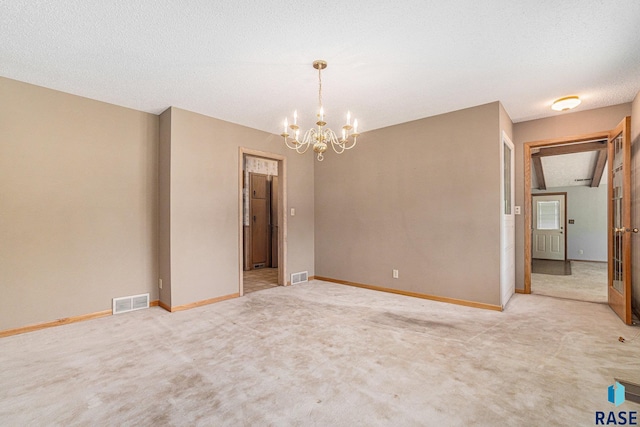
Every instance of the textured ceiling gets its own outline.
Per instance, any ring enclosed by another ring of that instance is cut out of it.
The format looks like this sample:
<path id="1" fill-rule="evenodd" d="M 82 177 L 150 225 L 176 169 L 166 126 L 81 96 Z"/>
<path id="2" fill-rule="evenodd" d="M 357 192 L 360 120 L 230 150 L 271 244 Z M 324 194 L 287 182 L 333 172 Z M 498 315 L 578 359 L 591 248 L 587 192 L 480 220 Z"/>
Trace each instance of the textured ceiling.
<path id="1" fill-rule="evenodd" d="M 326 59 L 330 65 L 323 74 L 324 103 L 330 127 L 339 127 L 348 108 L 357 117 L 364 131 L 498 100 L 502 102 L 515 122 L 557 114 L 548 107 L 556 97 L 577 94 L 584 100 L 579 109 L 589 109 L 631 101 L 640 88 L 640 1 L 566 0 L 517 2 L 512 0 L 474 1 L 377 0 L 327 1 L 182 0 L 126 1 L 51 0 L 47 1 L 0 0 L 0 72 L 2 76 L 153 113 L 174 106 L 278 134 L 283 117 L 297 108 L 302 126 L 310 125 L 316 108 L 317 75 L 311 64 L 314 59 Z"/>
<path id="2" fill-rule="evenodd" d="M 543 157 L 541 159 L 545 181 L 547 189 L 552 189 L 557 187 L 578 186 L 590 186 L 598 155 L 596 151 L 586 152 Z M 538 188 L 537 177 L 535 173 L 535 168 L 532 168 L 532 188 Z M 608 178 L 605 167 L 605 172 L 602 176 L 600 186 L 606 185 Z"/>

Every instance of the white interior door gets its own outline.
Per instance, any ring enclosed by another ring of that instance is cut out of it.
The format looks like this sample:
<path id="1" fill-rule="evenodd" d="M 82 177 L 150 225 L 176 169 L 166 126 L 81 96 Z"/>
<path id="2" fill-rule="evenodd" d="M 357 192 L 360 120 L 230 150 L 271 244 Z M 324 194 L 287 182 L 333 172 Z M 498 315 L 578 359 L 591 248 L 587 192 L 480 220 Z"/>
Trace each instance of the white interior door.
<path id="1" fill-rule="evenodd" d="M 503 131 L 501 143 L 501 163 L 502 167 L 501 180 L 501 256 L 500 260 L 501 266 L 501 305 L 504 308 L 511 297 L 515 292 L 515 226 L 514 203 L 514 145 Z"/>
<path id="2" fill-rule="evenodd" d="M 532 198 L 532 258 L 540 259 L 559 260 L 566 260 L 565 235 L 565 195 L 534 195 Z"/>

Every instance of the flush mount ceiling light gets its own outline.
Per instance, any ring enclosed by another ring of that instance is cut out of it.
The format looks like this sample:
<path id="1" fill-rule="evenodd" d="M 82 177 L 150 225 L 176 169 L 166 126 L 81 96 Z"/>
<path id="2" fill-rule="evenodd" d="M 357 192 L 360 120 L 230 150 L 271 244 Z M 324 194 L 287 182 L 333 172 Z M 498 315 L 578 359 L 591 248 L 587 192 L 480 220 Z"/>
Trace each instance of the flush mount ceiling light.
<path id="1" fill-rule="evenodd" d="M 556 111 L 564 111 L 572 109 L 578 106 L 581 102 L 578 96 L 569 96 L 558 99 L 554 101 L 551 108 Z"/>
<path id="2" fill-rule="evenodd" d="M 346 124 L 342 126 L 342 133 L 341 138 L 337 137 L 333 130 L 324 127 L 328 124 L 324 121 L 324 111 L 322 103 L 322 88 L 321 71 L 327 67 L 327 62 L 323 60 L 317 60 L 313 62 L 313 68 L 318 70 L 319 87 L 318 96 L 319 109 L 316 115 L 318 121 L 316 122 L 317 128 L 312 128 L 306 131 L 302 139 L 298 139 L 300 130 L 297 123 L 298 117 L 296 109 L 293 116 L 293 122 L 290 126 L 286 117 L 284 121 L 284 130 L 282 136 L 287 147 L 301 154 L 305 153 L 312 146 L 314 151 L 317 155 L 317 160 L 322 161 L 324 157 L 323 153 L 327 150 L 329 142 L 335 152 L 339 154 L 354 147 L 359 136 L 357 119 L 355 119 L 351 125 L 351 113 L 347 111 Z M 292 139 L 289 138 L 289 128 L 292 132 Z"/>

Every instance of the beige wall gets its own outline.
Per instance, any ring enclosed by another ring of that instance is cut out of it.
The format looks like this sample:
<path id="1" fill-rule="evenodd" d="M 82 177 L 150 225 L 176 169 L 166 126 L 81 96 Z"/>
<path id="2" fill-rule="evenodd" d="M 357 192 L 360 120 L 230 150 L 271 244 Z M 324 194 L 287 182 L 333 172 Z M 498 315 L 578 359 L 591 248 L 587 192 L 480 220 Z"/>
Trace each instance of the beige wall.
<path id="1" fill-rule="evenodd" d="M 159 246 L 158 250 L 159 260 L 159 277 L 162 281 L 162 289 L 159 290 L 159 300 L 167 307 L 171 307 L 171 234 L 171 194 L 170 190 L 171 182 L 171 107 L 159 116 L 159 159 L 158 163 L 159 197 L 159 233 L 158 242 Z"/>
<path id="2" fill-rule="evenodd" d="M 500 242 L 500 110 L 498 102 L 363 133 L 356 149 L 341 155 L 329 151 L 324 161 L 315 166 L 316 248 L 316 274 L 325 277 L 406 291 L 496 305 L 500 305 Z M 392 279 L 392 269 L 399 269 L 399 279 Z"/>
<path id="3" fill-rule="evenodd" d="M 170 283 L 170 306 L 176 306 L 232 294 L 239 292 L 239 257 L 238 234 L 240 225 L 238 208 L 239 186 L 239 146 L 286 156 L 288 214 L 290 206 L 296 208 L 296 215 L 288 218 L 288 249 L 287 264 L 288 274 L 299 271 L 308 271 L 310 276 L 314 274 L 314 233 L 313 155 L 300 155 L 286 148 L 280 137 L 264 132 L 172 107 L 162 115 L 162 135 L 170 134 L 169 149 L 171 161 L 161 163 L 161 177 L 170 176 L 170 197 L 166 193 L 166 188 L 161 188 L 162 206 L 170 212 L 161 214 L 163 224 L 170 223 L 170 270 L 163 265 L 163 274 L 170 274 L 170 280 L 163 278 L 164 283 Z M 163 140 L 161 144 L 163 157 L 167 156 L 163 145 L 168 143 Z M 166 241 L 166 236 L 162 235 L 162 241 Z"/>
<path id="4" fill-rule="evenodd" d="M 7 79 L 0 78 L 0 244 L 0 330 L 8 329 L 111 309 L 111 298 L 149 292 L 152 300 L 158 299 L 172 307 L 235 293 L 239 291 L 238 205 L 238 154 L 240 146 L 287 156 L 288 188 L 288 207 L 296 207 L 296 216 L 288 218 L 288 272 L 307 271 L 314 275 L 314 231 L 313 156 L 302 156 L 287 150 L 278 136 L 174 108 L 167 110 L 160 117 Z M 163 278 L 163 290 L 157 290 L 158 278 Z"/>
<path id="5" fill-rule="evenodd" d="M 564 113 L 547 118 L 522 122 L 514 124 L 514 142 L 516 154 L 516 205 L 521 206 L 524 213 L 524 170 L 523 145 L 528 142 L 572 136 L 610 130 L 614 128 L 624 117 L 631 114 L 631 103 L 590 110 Z M 523 214 L 516 217 L 516 288 L 524 290 L 524 214 Z"/>
<path id="6" fill-rule="evenodd" d="M 111 309 L 111 298 L 149 292 L 152 300 L 157 298 L 157 192 L 158 120 L 157 116 L 71 95 L 0 77 L 0 330 L 12 328 Z"/>
<path id="7" fill-rule="evenodd" d="M 511 119 L 501 103 L 499 105 L 499 109 L 500 131 L 504 131 L 513 143 L 513 123 Z M 500 134 L 499 139 L 501 141 L 503 136 Z"/>
<path id="8" fill-rule="evenodd" d="M 632 104 L 631 134 L 632 148 L 632 223 L 632 227 L 640 227 L 640 143 L 640 91 L 636 96 Z M 632 302 L 636 313 L 640 312 L 640 235 L 633 235 L 632 240 L 632 263 L 633 267 L 632 272 Z"/>
<path id="9" fill-rule="evenodd" d="M 632 111 L 632 103 L 513 124 L 501 104 L 497 102 L 364 133 L 357 148 L 340 156 L 329 152 L 324 162 L 318 164 L 310 153 L 300 156 L 283 147 L 281 137 L 172 107 L 160 117 L 3 78 L 0 82 L 0 330 L 110 309 L 112 297 L 148 292 L 172 307 L 238 292 L 239 253 L 238 242 L 238 151 L 239 146 L 287 156 L 288 207 L 296 207 L 296 216 L 288 218 L 288 273 L 303 271 L 322 276 L 413 292 L 499 305 L 499 133 L 504 130 L 516 144 L 516 205 L 524 206 L 522 143 L 610 129 Z M 516 287 L 523 288 L 523 216 L 516 218 Z M 640 137 L 640 95 L 633 102 L 632 134 L 636 144 Z M 392 268 L 400 269 L 400 279 L 391 279 Z M 157 277 L 163 278 L 163 290 L 157 291 Z M 640 274 L 635 274 L 634 287 L 636 297 Z"/>

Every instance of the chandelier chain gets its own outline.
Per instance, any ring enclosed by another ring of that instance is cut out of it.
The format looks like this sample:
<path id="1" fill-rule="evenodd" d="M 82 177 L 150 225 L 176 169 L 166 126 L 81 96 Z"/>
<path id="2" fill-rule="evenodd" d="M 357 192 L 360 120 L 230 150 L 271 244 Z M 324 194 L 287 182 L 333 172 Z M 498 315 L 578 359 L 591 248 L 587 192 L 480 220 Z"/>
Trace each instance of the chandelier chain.
<path id="1" fill-rule="evenodd" d="M 319 106 L 321 109 L 322 105 L 322 86 L 321 73 L 322 67 L 318 67 L 319 88 L 319 93 L 318 97 L 319 101 Z"/>

